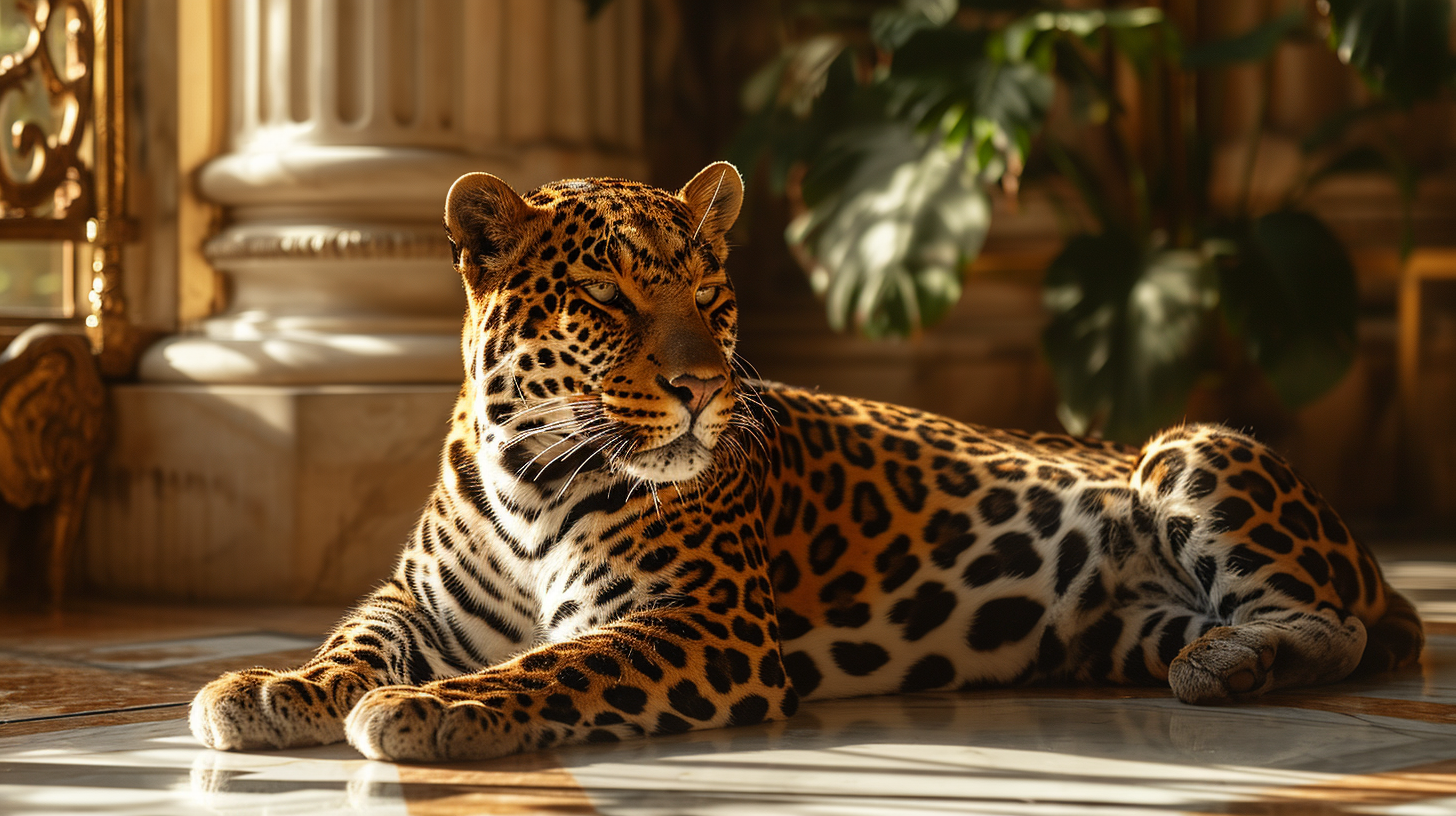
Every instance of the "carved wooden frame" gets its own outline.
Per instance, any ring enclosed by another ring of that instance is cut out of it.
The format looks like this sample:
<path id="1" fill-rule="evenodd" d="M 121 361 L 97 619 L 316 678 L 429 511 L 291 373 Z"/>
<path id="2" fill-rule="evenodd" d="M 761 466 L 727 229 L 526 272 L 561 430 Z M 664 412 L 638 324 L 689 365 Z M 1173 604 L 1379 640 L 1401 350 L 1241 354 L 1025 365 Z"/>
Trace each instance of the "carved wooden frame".
<path id="1" fill-rule="evenodd" d="M 36 541 L 9 541 L 10 547 L 43 548 L 46 565 L 44 588 L 52 603 L 58 603 L 63 594 L 70 552 L 78 531 L 95 463 L 105 438 L 105 390 L 86 339 L 40 325 L 25 333 L 0 355 L 0 500 L 18 510 L 44 508 Z M 13 563 L 33 561 L 29 553 L 0 553 Z M 34 584 L 10 575 L 12 589 L 32 589 Z"/>
<path id="2" fill-rule="evenodd" d="M 38 324 L 20 334 L 0 355 L 0 502 L 20 511 L 38 507 L 43 515 L 36 540 L 10 541 L 9 561 L 45 549 L 45 589 L 54 604 L 62 597 L 71 546 L 77 535 L 92 474 L 106 432 L 105 392 L 100 375 L 125 376 L 131 373 L 145 337 L 128 320 L 123 288 L 122 248 L 136 230 L 126 213 L 126 117 L 123 39 L 125 0 L 59 0 L 12 0 L 31 22 L 31 32 L 21 52 L 0 56 L 0 98 L 38 77 L 60 112 L 59 130 L 50 135 L 36 122 L 16 122 L 11 141 L 29 170 L 14 174 L 0 161 L 0 240 L 65 240 L 89 258 L 92 275 L 84 339 L 63 325 Z M 59 67 L 49 45 L 53 25 L 63 25 L 68 47 Z M 79 152 L 89 125 L 95 155 L 88 169 Z"/>

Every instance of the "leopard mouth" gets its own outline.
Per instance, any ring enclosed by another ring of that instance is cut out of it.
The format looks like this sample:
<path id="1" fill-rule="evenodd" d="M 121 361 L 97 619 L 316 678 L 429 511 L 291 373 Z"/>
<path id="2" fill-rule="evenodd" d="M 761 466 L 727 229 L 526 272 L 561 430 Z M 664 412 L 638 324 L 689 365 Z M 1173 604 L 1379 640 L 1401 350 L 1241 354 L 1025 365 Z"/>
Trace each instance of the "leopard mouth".
<path id="1" fill-rule="evenodd" d="M 669 440 L 648 448 L 642 448 L 648 437 L 628 423 L 605 421 L 599 401 L 579 400 L 566 407 L 564 412 L 538 412 L 527 422 L 514 429 L 519 436 L 503 445 L 504 464 L 510 471 L 527 481 L 545 484 L 569 483 L 585 473 L 615 473 L 650 484 L 669 484 L 693 478 L 708 468 L 713 460 L 717 434 L 707 431 L 699 422 L 691 422 Z"/>
<path id="2" fill-rule="evenodd" d="M 685 432 L 670 442 L 647 450 L 637 451 L 623 458 L 618 465 L 620 470 L 633 477 L 650 483 L 661 484 L 680 482 L 698 475 L 710 465 L 713 459 L 712 450 L 697 439 L 694 434 Z"/>

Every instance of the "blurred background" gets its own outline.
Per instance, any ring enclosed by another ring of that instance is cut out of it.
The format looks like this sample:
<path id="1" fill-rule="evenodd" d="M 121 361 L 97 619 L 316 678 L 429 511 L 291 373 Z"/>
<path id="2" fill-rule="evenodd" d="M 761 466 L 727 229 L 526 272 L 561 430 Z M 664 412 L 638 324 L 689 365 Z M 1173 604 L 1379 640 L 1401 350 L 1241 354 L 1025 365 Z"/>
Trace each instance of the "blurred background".
<path id="1" fill-rule="evenodd" d="M 348 601 L 383 577 L 429 489 L 460 373 L 458 334 L 463 300 L 438 223 L 445 190 L 458 174 L 485 169 L 524 191 L 563 176 L 625 175 L 675 190 L 710 160 L 734 160 L 749 186 L 730 264 L 741 306 L 740 353 L 763 377 L 925 408 L 973 423 L 1101 435 L 1132 442 L 1177 421 L 1219 421 L 1250 431 L 1285 452 L 1367 538 L 1448 547 L 1456 536 L 1456 136 L 1450 0 L 1169 0 L 1127 3 L 996 0 L 0 0 L 0 114 L 15 134 L 0 158 L 0 434 L 0 531 L 7 594 L 96 595 L 185 600 Z M 86 339 L 104 386 L 36 337 L 40 323 Z"/>

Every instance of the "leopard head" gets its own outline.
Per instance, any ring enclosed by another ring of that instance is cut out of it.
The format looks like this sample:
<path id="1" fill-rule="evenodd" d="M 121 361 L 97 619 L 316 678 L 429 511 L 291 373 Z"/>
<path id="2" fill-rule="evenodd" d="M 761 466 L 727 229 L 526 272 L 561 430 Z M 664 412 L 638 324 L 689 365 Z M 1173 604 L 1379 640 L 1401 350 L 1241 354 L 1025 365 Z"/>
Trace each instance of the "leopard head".
<path id="1" fill-rule="evenodd" d="M 471 304 L 463 336 L 467 392 L 484 440 L 501 446 L 509 465 L 538 479 L 583 468 L 608 469 L 651 483 L 671 483 L 694 477 L 709 466 L 736 409 L 736 382 L 732 367 L 737 325 L 735 295 L 725 271 L 726 233 L 738 216 L 743 194 L 742 180 L 734 167 L 721 161 L 704 169 L 676 193 L 618 179 L 581 179 L 550 183 L 522 197 L 498 177 L 478 172 L 457 179 L 446 199 L 445 224 Z"/>

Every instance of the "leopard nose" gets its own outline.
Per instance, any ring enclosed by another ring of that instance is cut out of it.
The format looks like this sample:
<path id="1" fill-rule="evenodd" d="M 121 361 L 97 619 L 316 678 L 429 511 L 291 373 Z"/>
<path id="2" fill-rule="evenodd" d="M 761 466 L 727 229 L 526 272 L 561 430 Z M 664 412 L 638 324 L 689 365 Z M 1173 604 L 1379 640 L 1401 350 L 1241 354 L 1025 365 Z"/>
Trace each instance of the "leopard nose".
<path id="1" fill-rule="evenodd" d="M 696 417 L 723 388 L 727 379 L 720 374 L 706 379 L 689 374 L 680 374 L 669 381 L 659 375 L 658 379 L 664 389 L 682 401 L 692 416 Z"/>

